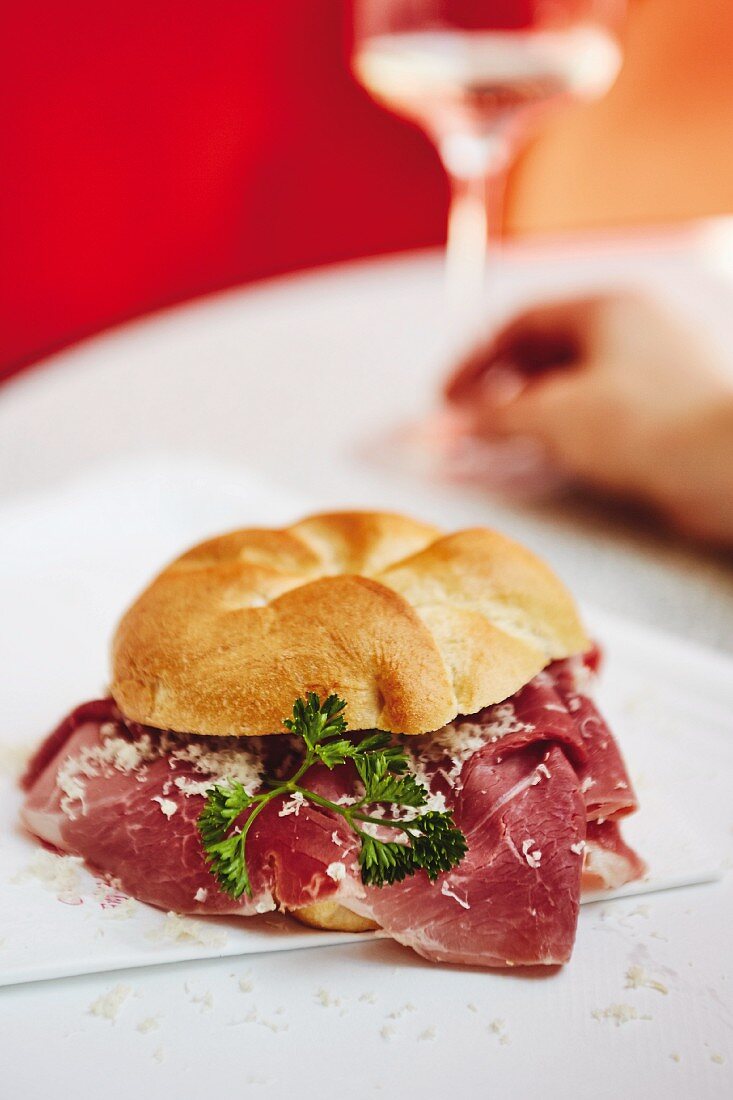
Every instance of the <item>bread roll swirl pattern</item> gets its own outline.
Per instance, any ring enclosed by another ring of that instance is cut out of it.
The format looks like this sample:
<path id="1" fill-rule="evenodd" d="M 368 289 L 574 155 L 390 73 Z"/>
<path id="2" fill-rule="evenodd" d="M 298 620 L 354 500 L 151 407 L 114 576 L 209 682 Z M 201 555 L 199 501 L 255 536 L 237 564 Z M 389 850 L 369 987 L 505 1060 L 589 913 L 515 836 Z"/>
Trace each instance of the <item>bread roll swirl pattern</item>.
<path id="1" fill-rule="evenodd" d="M 296 698 L 311 690 L 322 696 L 335 692 L 345 699 L 350 729 L 378 729 L 421 735 L 510 696 L 552 660 L 582 651 L 589 644 L 571 596 L 549 567 L 527 549 L 494 531 L 478 528 L 447 535 L 434 527 L 392 513 L 346 512 L 311 516 L 283 530 L 244 529 L 200 543 L 168 566 L 139 597 L 120 622 L 112 646 L 112 694 L 129 719 L 160 728 L 204 735 L 236 736 L 278 733 Z"/>

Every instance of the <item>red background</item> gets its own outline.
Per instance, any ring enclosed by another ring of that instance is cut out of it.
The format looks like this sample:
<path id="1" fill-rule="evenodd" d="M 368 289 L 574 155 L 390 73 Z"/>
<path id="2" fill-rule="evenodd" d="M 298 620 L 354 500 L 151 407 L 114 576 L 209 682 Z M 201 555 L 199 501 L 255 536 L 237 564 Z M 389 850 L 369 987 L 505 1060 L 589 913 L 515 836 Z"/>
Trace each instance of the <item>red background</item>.
<path id="1" fill-rule="evenodd" d="M 205 291 L 307 265 L 437 242 L 444 233 L 446 186 L 434 152 L 418 130 L 378 109 L 352 79 L 346 65 L 349 6 L 337 0 L 124 0 L 73 0 L 67 3 L 26 0 L 5 15 L 0 64 L 4 104 L 1 198 L 0 374 L 111 322 Z"/>
<path id="2" fill-rule="evenodd" d="M 419 130 L 375 106 L 351 78 L 347 66 L 352 0 L 0 0 L 0 377 L 75 339 L 130 316 L 220 287 L 309 265 L 435 243 L 444 237 L 447 188 L 436 154 Z M 548 120 L 512 175 L 508 212 L 510 228 L 521 231 L 657 221 L 733 211 L 732 81 L 733 4 L 726 0 L 630 0 L 625 66 L 611 93 L 596 103 L 574 105 Z M 505 0 L 508 9 L 520 10 L 521 0 Z"/>

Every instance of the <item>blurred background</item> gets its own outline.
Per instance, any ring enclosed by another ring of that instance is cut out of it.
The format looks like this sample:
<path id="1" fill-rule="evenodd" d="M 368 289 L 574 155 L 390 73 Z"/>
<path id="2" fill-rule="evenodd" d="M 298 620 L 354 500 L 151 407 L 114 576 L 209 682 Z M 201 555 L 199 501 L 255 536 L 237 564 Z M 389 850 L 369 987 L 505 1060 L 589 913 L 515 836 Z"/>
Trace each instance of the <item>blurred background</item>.
<path id="1" fill-rule="evenodd" d="M 225 500 L 221 526 L 238 525 L 241 500 L 286 494 L 294 512 L 331 507 L 382 507 L 419 514 L 447 528 L 490 523 L 534 547 L 560 571 L 580 598 L 631 618 L 733 651 L 733 298 L 733 3 L 718 0 L 161 0 L 113 5 L 86 0 L 8 0 L 0 13 L 0 502 L 17 518 L 38 500 L 32 536 L 22 524 L 15 544 L 36 547 L 36 565 L 21 552 L 18 567 L 48 574 L 48 548 L 67 534 L 76 555 L 102 515 L 122 558 L 142 554 L 157 522 L 171 548 L 220 524 L 205 501 Z M 81 507 L 77 481 L 92 478 L 94 503 Z M 124 522 L 124 502 L 139 502 L 135 522 Z M 141 510 L 152 493 L 169 511 Z"/>
<path id="2" fill-rule="evenodd" d="M 335 261 L 438 244 L 445 239 L 448 186 L 434 146 L 417 126 L 378 107 L 349 72 L 354 16 L 350 0 L 161 0 L 111 5 L 89 0 L 7 0 L 0 16 L 0 74 L 3 108 L 0 130 L 0 376 L 8 376 L 50 352 L 121 320 L 219 288 Z M 508 179 L 504 232 L 511 237 L 670 223 L 733 212 L 733 5 L 727 0 L 630 0 L 621 75 L 607 96 L 553 113 L 520 153 Z"/>

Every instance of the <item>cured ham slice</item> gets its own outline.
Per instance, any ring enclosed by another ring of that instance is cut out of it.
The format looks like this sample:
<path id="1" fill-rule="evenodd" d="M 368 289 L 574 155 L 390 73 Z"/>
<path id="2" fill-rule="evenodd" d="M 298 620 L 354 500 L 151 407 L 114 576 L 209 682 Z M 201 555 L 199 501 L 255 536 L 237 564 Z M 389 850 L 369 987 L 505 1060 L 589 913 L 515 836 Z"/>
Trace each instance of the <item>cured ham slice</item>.
<path id="1" fill-rule="evenodd" d="M 637 809 L 638 804 L 629 780 L 624 762 L 617 743 L 589 693 L 599 658 L 592 653 L 587 659 L 577 657 L 554 663 L 547 672 L 539 675 L 552 679 L 556 691 L 572 718 L 583 745 L 583 763 L 577 770 L 585 798 L 588 821 L 594 821 L 627 815 Z"/>
<path id="2" fill-rule="evenodd" d="M 470 850 L 462 863 L 434 884 L 418 876 L 386 889 L 370 888 L 358 911 L 375 920 L 400 942 L 435 961 L 489 966 L 558 963 L 570 958 L 577 921 L 586 819 L 576 775 L 560 748 L 554 747 L 545 752 L 532 747 L 523 749 L 498 762 L 494 753 L 482 751 L 474 755 L 460 771 L 460 790 L 454 801 L 455 816 L 466 836 Z"/>
<path id="3" fill-rule="evenodd" d="M 30 764 L 24 783 L 30 789 L 22 815 L 29 831 L 61 851 L 83 856 L 91 866 L 113 877 L 125 891 L 144 902 L 181 913 L 254 914 L 282 908 L 298 908 L 337 890 L 337 882 L 326 874 L 327 866 L 356 848 L 353 836 L 341 820 L 310 805 L 306 808 L 273 803 L 264 810 L 249 835 L 247 852 L 254 897 L 233 899 L 218 888 L 208 869 L 196 826 L 209 787 L 226 776 L 239 779 L 247 788 L 258 789 L 263 766 L 277 767 L 284 747 L 272 743 L 291 739 L 253 739 L 246 751 L 214 739 L 190 740 L 136 727 L 133 735 L 110 699 L 80 706 L 47 741 Z M 353 787 L 353 777 L 318 767 L 308 772 L 309 784 L 326 797 L 337 799 Z M 48 741 L 55 743 L 56 755 L 46 762 Z"/>
<path id="4" fill-rule="evenodd" d="M 414 771 L 427 790 L 430 808 L 449 809 L 469 842 L 464 862 L 432 883 L 423 872 L 393 886 L 364 888 L 360 878 L 355 837 L 338 814 L 295 799 L 275 799 L 262 811 L 247 837 L 247 860 L 254 892 L 235 901 L 220 889 L 207 867 L 196 825 L 208 791 L 214 783 L 237 778 L 251 794 L 260 788 L 263 774 L 292 774 L 301 747 L 289 736 L 236 740 L 177 735 L 126 722 L 111 700 L 94 701 L 75 710 L 41 746 L 25 775 L 24 823 L 31 832 L 60 851 L 83 856 L 90 865 L 112 877 L 131 895 L 162 908 L 190 914 L 255 914 L 278 908 L 292 910 L 329 898 L 378 923 L 389 935 L 432 960 L 486 966 L 557 964 L 568 960 L 574 941 L 581 887 L 616 886 L 643 873 L 643 864 L 621 839 L 616 820 L 637 806 L 616 742 L 588 694 L 593 658 L 555 662 L 509 700 L 458 720 L 434 735 L 402 738 Z M 330 771 L 318 765 L 309 770 L 302 783 L 332 801 L 359 796 L 358 779 L 349 765 Z"/>

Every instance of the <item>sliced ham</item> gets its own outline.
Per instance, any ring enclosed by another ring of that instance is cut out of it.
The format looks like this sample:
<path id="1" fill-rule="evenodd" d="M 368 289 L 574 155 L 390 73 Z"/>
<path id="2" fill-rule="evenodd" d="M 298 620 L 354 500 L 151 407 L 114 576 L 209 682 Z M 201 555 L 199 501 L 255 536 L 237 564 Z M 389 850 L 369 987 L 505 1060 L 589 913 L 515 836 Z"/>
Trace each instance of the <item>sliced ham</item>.
<path id="1" fill-rule="evenodd" d="M 182 913 L 251 914 L 269 911 L 277 906 L 296 909 L 337 890 L 337 882 L 325 873 L 328 865 L 356 849 L 353 835 L 343 821 L 312 806 L 290 808 L 279 799 L 264 810 L 249 834 L 247 852 L 254 896 L 235 900 L 219 889 L 207 866 L 196 825 L 205 801 L 205 789 L 228 773 L 244 780 L 251 770 L 256 780 L 257 764 L 273 753 L 272 739 L 254 739 L 246 751 L 214 739 L 183 740 L 149 729 L 133 737 L 110 699 L 79 707 L 59 728 L 65 735 L 62 745 L 58 730 L 52 735 L 58 752 L 39 773 L 37 756 L 31 763 L 24 782 L 29 791 L 22 815 L 28 830 L 59 850 L 83 856 L 92 867 L 113 877 L 126 892 L 144 902 Z M 313 789 L 336 800 L 353 788 L 353 777 L 319 767 L 307 773 Z M 211 759 L 222 772 L 211 772 Z M 97 719 L 88 718 L 92 706 Z"/>
<path id="2" fill-rule="evenodd" d="M 626 815 L 637 809 L 638 805 L 619 747 L 589 692 L 593 682 L 595 665 L 578 656 L 561 662 L 555 662 L 543 675 L 553 680 L 557 694 L 573 719 L 583 746 L 582 762 L 577 770 L 585 798 L 588 819 L 593 821 Z"/>
<path id="3" fill-rule="evenodd" d="M 125 891 L 145 902 L 182 913 L 251 915 L 279 907 L 290 911 L 329 897 L 378 923 L 392 937 L 432 960 L 487 966 L 563 963 L 569 958 L 574 940 L 581 888 L 620 884 L 643 873 L 641 861 L 621 840 L 616 820 L 637 806 L 617 745 L 589 696 L 590 661 L 575 659 L 555 663 L 509 700 L 457 721 L 435 735 L 403 739 L 416 775 L 428 790 L 431 808 L 449 809 L 468 840 L 468 853 L 460 865 L 431 883 L 423 873 L 387 888 L 363 887 L 359 874 L 356 839 L 338 814 L 295 800 L 274 799 L 258 817 L 249 834 L 246 850 L 254 896 L 234 900 L 219 889 L 207 866 L 196 826 L 209 786 L 236 777 L 252 792 L 259 789 L 262 772 L 291 774 L 300 748 L 290 736 L 239 740 L 187 737 L 127 723 L 110 699 L 97 701 L 76 709 L 43 744 L 28 768 L 23 818 L 29 831 L 61 851 L 83 856 L 90 865 L 114 878 Z M 358 781 L 350 765 L 330 771 L 318 765 L 300 781 L 333 802 L 358 792 Z"/>
<path id="4" fill-rule="evenodd" d="M 460 776 L 461 788 L 453 802 L 454 814 L 467 839 L 470 850 L 462 863 L 433 884 L 418 876 L 386 889 L 370 888 L 358 911 L 375 920 L 396 939 L 433 961 L 490 966 L 562 963 L 570 957 L 577 921 L 586 819 L 576 775 L 561 749 L 553 746 L 548 750 L 526 746 L 498 763 L 494 751 L 479 751 L 464 765 Z"/>

